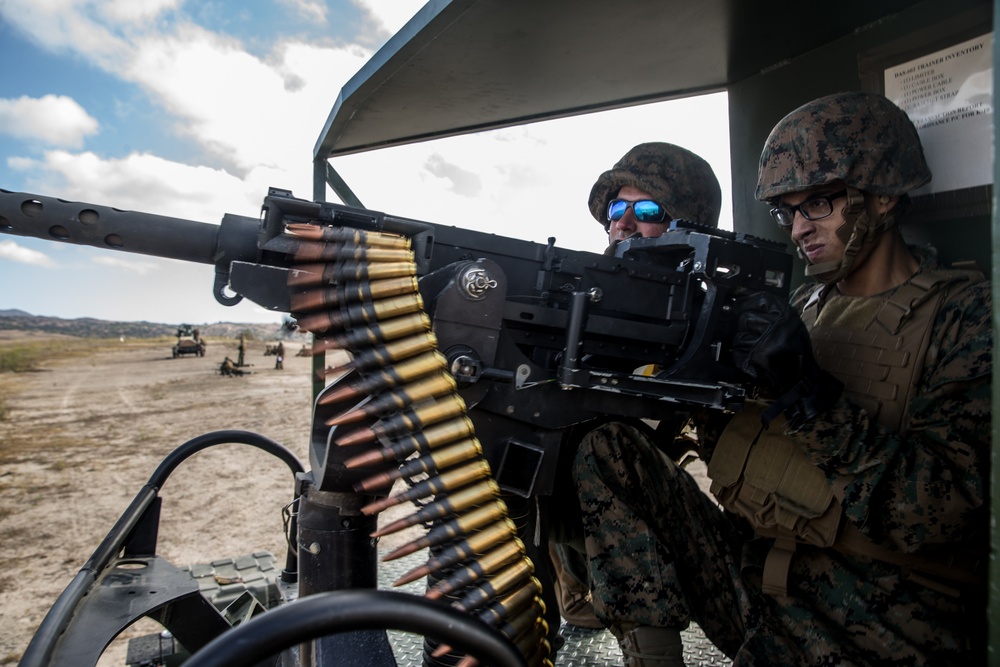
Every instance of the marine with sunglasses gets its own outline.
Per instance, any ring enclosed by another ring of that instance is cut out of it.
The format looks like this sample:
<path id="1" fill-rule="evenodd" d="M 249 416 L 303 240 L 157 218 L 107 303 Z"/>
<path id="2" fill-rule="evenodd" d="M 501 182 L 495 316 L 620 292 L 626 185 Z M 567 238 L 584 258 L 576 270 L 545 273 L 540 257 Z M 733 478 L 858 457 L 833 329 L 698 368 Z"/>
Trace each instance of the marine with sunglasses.
<path id="1" fill-rule="evenodd" d="M 584 519 L 585 541 L 597 615 L 619 637 L 626 666 L 683 665 L 678 632 L 694 620 L 735 665 L 952 665 L 986 663 L 986 568 L 988 559 L 992 343 L 990 286 L 973 267 L 942 267 L 933 248 L 908 246 L 898 226 L 909 204 L 908 194 L 931 180 L 917 132 L 904 112 L 880 95 L 851 92 L 820 98 L 788 114 L 771 132 L 761 156 L 756 194 L 791 238 L 815 282 L 798 288 L 789 305 L 761 293 L 739 300 L 731 360 L 761 388 L 760 397 L 726 423 L 714 417 L 699 425 L 700 445 L 721 510 L 638 430 L 619 424 L 604 425 L 583 438 L 572 468 Z"/>
<path id="2" fill-rule="evenodd" d="M 608 254 L 612 253 L 619 242 L 632 237 L 654 237 L 663 234 L 672 220 L 680 218 L 712 227 L 717 227 L 721 206 L 721 188 L 712 168 L 703 158 L 680 146 L 663 142 L 648 142 L 634 146 L 608 170 L 601 174 L 592 187 L 588 202 L 591 214 L 608 232 Z M 586 628 L 603 627 L 593 608 L 578 508 L 575 495 L 571 490 L 555 496 L 554 502 L 565 502 L 553 511 L 553 529 L 549 535 L 550 553 L 555 570 L 553 577 L 556 588 L 555 593 L 562 619 L 573 625 Z"/>
<path id="3" fill-rule="evenodd" d="M 712 168 L 703 158 L 679 146 L 662 142 L 651 142 L 636 145 L 609 170 L 601 174 L 591 189 L 589 205 L 592 216 L 607 229 L 610 250 L 619 242 L 633 236 L 652 237 L 661 235 L 672 220 L 680 218 L 713 227 L 717 227 L 721 206 L 721 189 Z"/>

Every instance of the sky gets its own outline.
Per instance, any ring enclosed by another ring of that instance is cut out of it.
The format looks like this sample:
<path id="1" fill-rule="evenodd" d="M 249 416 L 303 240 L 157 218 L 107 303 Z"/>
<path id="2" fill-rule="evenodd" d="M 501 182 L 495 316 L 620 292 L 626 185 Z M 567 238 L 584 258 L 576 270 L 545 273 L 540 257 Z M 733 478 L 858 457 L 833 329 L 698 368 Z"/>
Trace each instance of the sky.
<path id="1" fill-rule="evenodd" d="M 0 188 L 218 224 L 225 212 L 256 217 L 269 186 L 284 188 L 305 199 L 312 195 L 312 149 L 341 88 L 387 40 L 421 8 L 422 0 L 0 0 Z M 726 96 L 721 93 L 339 157 L 331 162 L 366 207 L 392 214 L 541 242 L 554 235 L 559 246 L 601 252 L 607 237 L 588 212 L 587 197 L 596 177 L 638 143 L 657 140 L 679 144 L 703 156 L 713 167 L 723 187 L 722 225 L 727 227 L 732 215 Z M 206 265 L 0 234 L 0 310 L 18 309 L 42 316 L 170 323 L 281 322 L 282 316 L 245 301 L 234 307 L 220 306 L 211 295 L 215 269 Z"/>

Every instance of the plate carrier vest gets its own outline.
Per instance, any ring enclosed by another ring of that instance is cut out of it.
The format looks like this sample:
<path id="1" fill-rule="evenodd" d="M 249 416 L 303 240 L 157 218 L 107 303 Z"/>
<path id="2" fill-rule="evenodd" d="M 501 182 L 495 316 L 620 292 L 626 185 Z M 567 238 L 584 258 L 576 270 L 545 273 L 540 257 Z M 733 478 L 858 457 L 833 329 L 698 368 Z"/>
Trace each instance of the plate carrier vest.
<path id="1" fill-rule="evenodd" d="M 764 429 L 759 417 L 768 404 L 750 400 L 724 430 L 708 467 L 712 491 L 724 508 L 750 521 L 757 535 L 776 539 L 763 566 L 763 591 L 772 595 L 787 595 L 787 576 L 797 543 L 807 544 L 892 563 L 904 568 L 910 579 L 948 594 L 959 594 L 948 582 L 985 585 L 986 555 L 950 554 L 946 557 L 909 554 L 875 543 L 842 517 L 842 508 L 823 472 L 810 462 L 786 432 L 787 427 L 783 414 Z M 832 285 L 815 285 L 805 302 L 801 317 L 809 330 L 818 364 L 845 384 L 844 394 L 869 412 L 881 425 L 905 434 L 907 407 L 923 372 L 931 331 L 937 314 L 949 293 L 984 279 L 981 271 L 957 269 L 923 271 L 888 294 L 864 298 L 831 296 Z"/>

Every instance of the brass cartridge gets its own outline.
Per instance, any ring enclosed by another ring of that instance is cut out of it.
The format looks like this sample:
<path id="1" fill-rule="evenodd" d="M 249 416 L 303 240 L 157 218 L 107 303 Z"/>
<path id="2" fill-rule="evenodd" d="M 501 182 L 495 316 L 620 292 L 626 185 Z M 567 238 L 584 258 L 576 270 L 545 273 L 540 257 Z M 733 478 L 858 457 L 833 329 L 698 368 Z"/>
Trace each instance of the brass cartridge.
<path id="1" fill-rule="evenodd" d="M 409 516 L 403 517 L 373 532 L 371 537 L 380 537 L 394 533 L 419 523 L 424 523 L 459 513 L 469 508 L 484 504 L 491 501 L 503 503 L 499 496 L 499 487 L 494 479 L 488 478 L 479 483 L 460 490 L 446 497 L 432 502 L 421 508 Z"/>
<path id="2" fill-rule="evenodd" d="M 420 332 L 430 330 L 431 326 L 429 317 L 424 311 L 372 324 L 367 327 L 360 327 L 344 332 L 336 332 L 323 339 L 317 351 L 323 351 L 335 348 L 339 349 L 358 350 Z"/>
<path id="3" fill-rule="evenodd" d="M 470 418 L 463 416 L 443 423 L 432 425 L 426 429 L 409 436 L 403 436 L 389 443 L 381 449 L 372 450 L 346 460 L 344 466 L 351 468 L 367 466 L 393 460 L 402 461 L 415 452 L 424 454 L 444 445 L 474 434 L 474 426 Z"/>
<path id="4" fill-rule="evenodd" d="M 544 655 L 548 655 L 551 650 L 551 646 L 546 637 L 548 630 L 548 624 L 543 620 L 538 624 L 532 630 L 518 638 L 513 639 L 513 643 L 524 656 L 531 655 L 544 651 Z"/>
<path id="5" fill-rule="evenodd" d="M 316 333 L 322 333 L 332 330 L 354 329 L 358 326 L 368 325 L 376 321 L 389 319 L 402 315 L 422 311 L 423 303 L 420 293 L 413 293 L 372 302 L 355 304 L 339 310 L 324 311 L 310 314 L 298 318 L 297 323 L 300 328 Z"/>
<path id="6" fill-rule="evenodd" d="M 393 585 L 400 586 L 457 564 L 497 546 L 503 542 L 516 537 L 516 528 L 510 519 L 503 519 L 471 535 L 467 538 L 443 550 L 437 555 L 431 558 L 424 564 L 413 568 L 396 580 Z"/>
<path id="7" fill-rule="evenodd" d="M 489 464 L 484 460 L 476 460 L 460 467 L 451 469 L 416 484 L 402 492 L 370 503 L 361 508 L 362 514 L 371 515 L 404 502 L 416 500 L 462 488 L 475 481 L 488 477 L 491 472 Z"/>
<path id="8" fill-rule="evenodd" d="M 535 602 L 541 606 L 541 614 L 544 615 L 545 608 L 544 603 L 539 597 L 537 592 L 530 586 L 525 586 L 515 590 L 502 598 L 495 599 L 478 612 L 478 616 L 489 625 L 496 627 L 506 619 L 511 618 Z"/>
<path id="9" fill-rule="evenodd" d="M 533 589 L 537 595 L 541 593 L 541 583 L 533 576 L 534 568 L 532 563 L 527 559 L 522 561 L 518 561 L 496 573 L 489 579 L 479 583 L 476 587 L 465 593 L 463 597 L 452 604 L 457 608 L 466 611 L 471 611 L 518 587 Z"/>
<path id="10" fill-rule="evenodd" d="M 334 263 L 311 263 L 298 265 L 289 270 L 288 285 L 294 287 L 336 284 L 343 282 L 357 282 L 416 275 L 417 268 L 415 262 L 350 262 Z"/>
<path id="11" fill-rule="evenodd" d="M 363 405 L 345 412 L 328 420 L 326 425 L 336 425 L 358 421 L 371 417 L 381 415 L 393 410 L 398 410 L 422 400 L 456 391 L 457 383 L 452 375 L 445 373 L 439 373 L 419 380 L 404 387 L 376 396 Z"/>
<path id="12" fill-rule="evenodd" d="M 418 284 L 414 275 L 400 278 L 392 278 L 361 283 L 349 283 L 341 285 L 330 285 L 291 294 L 291 306 L 293 312 L 307 312 L 335 306 L 345 303 L 380 299 L 418 291 Z"/>
<path id="13" fill-rule="evenodd" d="M 538 616 L 529 619 L 530 614 L 539 611 L 544 615 L 545 604 L 538 598 L 536 593 L 528 589 L 521 589 L 501 600 L 494 600 L 477 614 L 480 620 L 489 627 L 495 627 L 509 638 L 519 634 L 538 620 Z M 453 647 L 442 643 L 432 652 L 432 657 L 438 658 L 453 651 Z M 534 603 L 538 603 L 536 607 L 525 610 L 525 608 Z M 516 621 L 509 620 L 516 617 Z"/>
<path id="14" fill-rule="evenodd" d="M 364 377 L 331 391 L 320 400 L 320 404 L 334 403 L 361 396 L 376 394 L 385 390 L 405 385 L 410 382 L 433 373 L 444 373 L 448 363 L 443 355 L 434 348 L 418 356 L 409 358 L 380 370 L 372 371 Z"/>
<path id="15" fill-rule="evenodd" d="M 494 626 L 505 635 L 512 639 L 521 636 L 534 629 L 539 623 L 547 626 L 547 622 L 542 618 L 545 609 L 544 604 L 537 596 L 531 605 L 527 608 L 501 618 L 501 622 Z"/>
<path id="16" fill-rule="evenodd" d="M 349 369 L 356 369 L 360 371 L 367 371 L 374 368 L 390 366 L 395 363 L 405 360 L 419 354 L 436 349 L 437 345 L 436 335 L 431 331 L 424 331 L 415 335 L 359 352 L 347 363 L 340 366 L 326 369 L 328 373 L 342 372 Z"/>
<path id="17" fill-rule="evenodd" d="M 456 393 L 420 403 L 401 413 L 383 418 L 370 427 L 361 428 L 335 441 L 337 445 L 348 446 L 370 442 L 377 438 L 383 442 L 401 434 L 418 432 L 424 427 L 465 413 L 466 407 L 464 400 Z"/>
<path id="18" fill-rule="evenodd" d="M 412 261 L 413 257 L 412 252 L 408 249 L 387 248 L 355 243 L 330 243 L 318 241 L 298 240 L 293 256 L 296 262 L 306 263 L 322 261 L 326 262 L 333 261 L 343 262 L 347 261 L 360 262 L 401 262 Z"/>
<path id="19" fill-rule="evenodd" d="M 465 566 L 454 571 L 445 579 L 441 580 L 425 593 L 425 597 L 432 599 L 438 599 L 492 574 L 503 566 L 520 559 L 526 559 L 523 543 L 517 538 L 513 538 Z"/>
<path id="20" fill-rule="evenodd" d="M 463 441 L 426 454 L 418 458 L 407 461 L 398 468 L 376 474 L 353 485 L 357 492 L 369 492 L 389 486 L 397 479 L 408 478 L 423 473 L 432 474 L 469 460 L 480 457 L 483 451 L 478 439 L 470 438 Z"/>
<path id="21" fill-rule="evenodd" d="M 390 233 L 363 230 L 347 227 L 335 227 L 302 223 L 288 223 L 285 228 L 288 233 L 308 240 L 341 243 L 365 244 L 371 246 L 405 248 L 411 248 L 410 238 Z"/>
<path id="22" fill-rule="evenodd" d="M 391 561 L 411 554 L 421 549 L 436 546 L 476 531 L 483 527 L 501 519 L 506 516 L 506 505 L 498 501 L 495 501 L 446 521 L 434 524 L 426 534 L 393 550 L 382 557 L 382 561 Z"/>

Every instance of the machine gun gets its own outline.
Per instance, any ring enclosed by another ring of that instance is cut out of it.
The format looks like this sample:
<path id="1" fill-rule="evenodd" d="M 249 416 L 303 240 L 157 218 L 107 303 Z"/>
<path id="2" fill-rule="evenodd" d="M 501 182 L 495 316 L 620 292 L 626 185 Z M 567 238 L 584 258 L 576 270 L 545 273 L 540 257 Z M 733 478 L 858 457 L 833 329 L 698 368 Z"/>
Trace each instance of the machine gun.
<path id="1" fill-rule="evenodd" d="M 386 493 L 369 488 L 371 472 L 355 465 L 358 449 L 336 446 L 363 434 L 369 452 L 412 438 L 412 448 L 379 455 L 392 468 L 452 436 L 432 436 L 414 425 L 410 401 L 435 411 L 441 394 L 408 394 L 402 366 L 409 356 L 384 343 L 394 336 L 374 335 L 393 322 L 426 320 L 434 349 L 424 364 L 441 364 L 472 425 L 490 474 L 512 514 L 528 518 L 516 527 L 529 557 L 545 559 L 545 543 L 529 536 L 545 534 L 544 500 L 552 495 L 578 434 L 609 420 L 658 420 L 669 442 L 694 409 L 739 410 L 748 388 L 727 361 L 732 302 L 742 294 L 766 290 L 787 297 L 791 260 L 781 244 L 678 220 L 661 237 L 626 240 L 605 256 L 534 243 L 329 203 L 297 199 L 290 192 L 271 188 L 258 219 L 228 214 L 216 225 L 0 190 L 0 231 L 215 265 L 215 299 L 229 306 L 245 298 L 272 310 L 290 313 L 316 333 L 317 347 L 347 347 L 358 362 L 341 378 L 318 391 L 312 418 L 309 473 L 278 444 L 254 434 L 210 434 L 181 448 L 157 472 L 49 614 L 26 653 L 22 665 L 86 664 L 125 626 L 145 614 L 161 620 L 194 655 L 229 627 L 200 602 L 176 570 L 154 556 L 159 484 L 185 455 L 221 440 L 245 442 L 272 452 L 296 471 L 296 514 L 282 582 L 299 587 L 290 597 L 375 588 L 377 509 Z M 410 315 L 398 317 L 393 299 L 371 298 L 379 278 L 366 263 L 364 238 L 404 238 L 407 256 L 380 264 L 415 278 Z M 122 588 L 108 581 L 123 558 L 143 561 L 142 585 L 159 591 L 143 605 L 127 604 Z M 493 660 L 504 661 L 492 635 L 468 629 L 473 643 L 437 628 L 458 647 L 490 652 Z M 349 655 L 353 641 L 314 644 L 310 665 Z M 451 488 L 431 486 L 432 506 L 445 506 L 449 493 L 474 483 L 464 478 Z M 302 262 L 303 251 L 331 260 L 344 247 L 349 259 L 337 255 L 335 271 Z M 524 658 L 543 665 L 548 651 L 518 644 Z M 393 664 L 368 643 L 363 664 Z M 379 428 L 387 419 L 416 432 L 405 436 Z M 353 238 L 315 249 L 312 239 Z M 108 611 L 129 606 L 130 612 L 102 623 Z M 451 544 L 443 542 L 431 550 L 437 559 Z M 300 287 L 302 275 L 313 275 L 310 289 Z M 318 291 L 322 304 L 303 307 Z M 372 389 L 396 389 L 373 399 Z M 381 601 L 363 600 L 369 610 Z"/>

